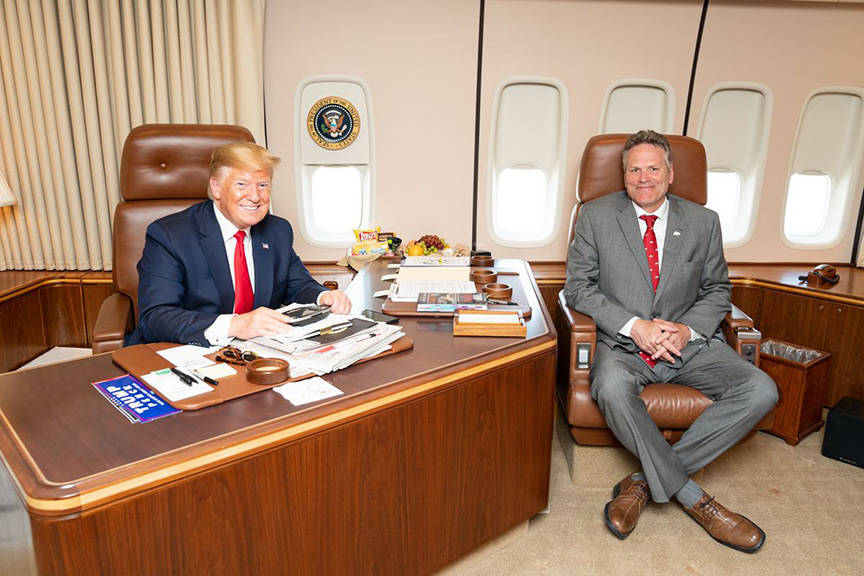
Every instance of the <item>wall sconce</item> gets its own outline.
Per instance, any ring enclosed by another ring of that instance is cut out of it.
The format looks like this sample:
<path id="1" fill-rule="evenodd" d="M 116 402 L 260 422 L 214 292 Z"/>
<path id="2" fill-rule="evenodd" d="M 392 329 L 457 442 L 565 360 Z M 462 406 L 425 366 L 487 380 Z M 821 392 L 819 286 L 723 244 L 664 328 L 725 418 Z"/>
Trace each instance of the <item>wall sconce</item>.
<path id="1" fill-rule="evenodd" d="M 5 179 L 1 171 L 0 174 L 0 206 L 10 206 L 16 204 L 16 198 Z"/>

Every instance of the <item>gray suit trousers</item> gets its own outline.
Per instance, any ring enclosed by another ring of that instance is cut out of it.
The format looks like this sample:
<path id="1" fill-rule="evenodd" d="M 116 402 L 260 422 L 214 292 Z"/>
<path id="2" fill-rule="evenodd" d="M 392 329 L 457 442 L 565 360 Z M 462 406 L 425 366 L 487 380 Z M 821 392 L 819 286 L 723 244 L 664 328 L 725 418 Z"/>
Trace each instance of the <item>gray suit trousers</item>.
<path id="1" fill-rule="evenodd" d="M 745 361 L 722 341 L 713 339 L 709 342 L 698 340 L 689 344 L 701 348 L 684 366 L 674 367 L 662 362 L 651 368 L 637 355 L 601 344 L 597 346 L 591 373 L 591 393 L 601 410 L 608 425 L 622 445 L 639 458 L 654 502 L 666 502 L 683 487 L 690 475 L 702 468 L 740 440 L 775 406 L 778 396 L 776 385 L 765 373 Z M 699 390 L 713 402 L 673 447 L 664 439 L 639 396 L 645 386 L 657 382 L 667 382 L 685 385 Z"/>

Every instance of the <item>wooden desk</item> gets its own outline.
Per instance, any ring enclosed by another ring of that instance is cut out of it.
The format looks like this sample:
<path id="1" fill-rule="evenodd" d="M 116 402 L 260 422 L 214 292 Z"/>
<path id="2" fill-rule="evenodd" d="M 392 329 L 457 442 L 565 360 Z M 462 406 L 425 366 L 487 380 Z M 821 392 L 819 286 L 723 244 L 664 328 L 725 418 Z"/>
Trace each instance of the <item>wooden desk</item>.
<path id="1" fill-rule="evenodd" d="M 120 374 L 107 355 L 0 376 L 0 450 L 8 476 L 0 481 L 0 573 L 5 573 L 3 559 L 17 558 L 19 570 L 30 554 L 36 559 L 32 573 L 65 575 L 180 574 L 424 574 L 437 570 L 542 510 L 547 503 L 554 400 L 555 334 L 528 267 L 516 260 L 500 263 L 516 269 L 534 310 L 526 339 L 452 338 L 449 319 L 401 319 L 401 324 L 415 342 L 414 350 L 328 375 L 326 379 L 345 392 L 345 396 L 298 409 L 269 390 L 201 411 L 187 412 L 145 424 L 130 424 L 91 387 L 91 382 Z M 359 307 L 381 307 L 368 296 L 380 285 L 381 265 L 360 274 L 348 290 Z M 1 485 L 12 480 L 20 498 Z"/>

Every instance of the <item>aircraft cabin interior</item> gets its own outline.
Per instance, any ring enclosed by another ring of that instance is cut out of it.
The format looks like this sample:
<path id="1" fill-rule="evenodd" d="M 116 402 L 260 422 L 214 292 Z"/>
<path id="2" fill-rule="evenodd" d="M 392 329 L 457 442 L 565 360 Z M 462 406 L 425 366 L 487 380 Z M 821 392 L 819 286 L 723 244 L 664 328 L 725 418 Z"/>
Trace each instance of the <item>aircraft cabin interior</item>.
<path id="1" fill-rule="evenodd" d="M 860 574 L 864 541 L 864 253 L 864 2 L 848 0 L 2 0 L 0 15 L 0 575 L 360 575 Z"/>

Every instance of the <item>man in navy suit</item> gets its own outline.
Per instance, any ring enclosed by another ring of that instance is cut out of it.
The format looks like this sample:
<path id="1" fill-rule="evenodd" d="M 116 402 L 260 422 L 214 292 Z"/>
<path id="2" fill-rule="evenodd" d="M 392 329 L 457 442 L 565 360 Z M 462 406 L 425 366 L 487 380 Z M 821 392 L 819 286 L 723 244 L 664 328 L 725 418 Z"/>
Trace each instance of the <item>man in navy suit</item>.
<path id="1" fill-rule="evenodd" d="M 674 497 L 715 540 L 740 551 L 753 552 L 761 548 L 766 535 L 755 523 L 719 504 L 692 480 L 691 476 L 745 436 L 777 402 L 776 384 L 764 373 L 742 359 L 724 342 L 720 325 L 730 306 L 731 289 L 717 214 L 697 204 L 666 193 L 674 177 L 670 144 L 665 137 L 652 131 L 642 131 L 628 138 L 623 151 L 625 190 L 586 203 L 581 209 L 569 253 L 565 294 L 569 306 L 595 319 L 599 333 L 591 374 L 591 391 L 609 426 L 622 445 L 639 458 L 643 470 L 623 478 L 613 489 L 613 500 L 607 504 L 603 515 L 610 530 L 622 540 L 630 534 L 649 499 L 662 504 Z M 671 382 L 693 387 L 714 401 L 674 446 L 668 445 L 638 395 L 645 386 L 656 382 Z"/>
<path id="2" fill-rule="evenodd" d="M 254 143 L 235 143 L 216 148 L 211 156 L 208 200 L 153 222 L 148 228 L 142 257 L 138 264 L 139 282 L 138 295 L 139 319 L 137 328 L 127 339 L 126 345 L 160 341 L 207 345 L 223 345 L 233 337 L 245 339 L 284 332 L 290 327 L 285 316 L 273 309 L 293 302 L 327 304 L 334 313 L 350 313 L 351 302 L 343 292 L 327 290 L 313 279 L 293 249 L 293 229 L 287 221 L 269 213 L 273 170 L 281 160 Z"/>

